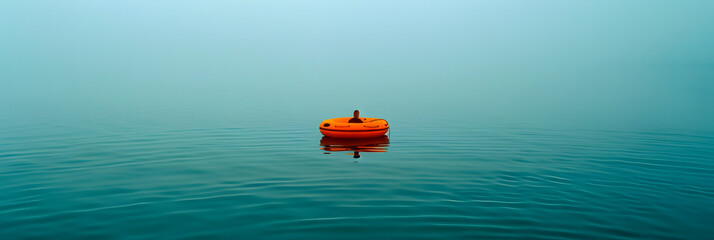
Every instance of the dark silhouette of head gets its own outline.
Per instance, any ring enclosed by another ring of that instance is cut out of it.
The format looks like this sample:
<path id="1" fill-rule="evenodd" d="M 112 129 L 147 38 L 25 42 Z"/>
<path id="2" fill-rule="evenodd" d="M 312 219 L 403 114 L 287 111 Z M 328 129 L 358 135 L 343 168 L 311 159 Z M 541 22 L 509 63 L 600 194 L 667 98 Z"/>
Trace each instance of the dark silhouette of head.
<path id="1" fill-rule="evenodd" d="M 358 159 L 356 158 L 360 158 L 360 155 L 358 151 L 354 151 L 353 158 Z"/>
<path id="2" fill-rule="evenodd" d="M 357 110 L 355 110 L 353 116 L 353 118 L 349 119 L 348 123 L 362 123 L 364 122 L 360 119 L 359 118 L 359 111 Z"/>

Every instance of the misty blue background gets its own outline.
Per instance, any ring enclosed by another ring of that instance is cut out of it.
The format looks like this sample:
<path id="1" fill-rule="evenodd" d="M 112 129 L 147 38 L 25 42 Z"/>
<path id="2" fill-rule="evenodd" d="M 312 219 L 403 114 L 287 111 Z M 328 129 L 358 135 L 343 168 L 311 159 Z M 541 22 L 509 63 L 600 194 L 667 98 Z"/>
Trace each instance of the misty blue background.
<path id="1" fill-rule="evenodd" d="M 369 2 L 343 1 L 211 1 L 199 3 L 188 1 L 3 1 L 1 9 L 0 95 L 4 114 L 20 115 L 81 111 L 86 108 L 122 114 L 125 109 L 170 109 L 177 112 L 223 114 L 236 120 L 295 114 L 300 121 L 316 121 L 359 108 L 369 115 L 397 118 L 406 115 L 446 115 L 456 118 L 485 118 L 504 121 L 632 127 L 704 129 L 711 130 L 714 59 L 714 23 L 708 13 L 714 4 L 709 1 L 678 3 L 663 1 L 610 1 L 600 2 L 542 1 L 449 1 L 438 3 L 426 1 L 391 1 Z"/>
<path id="2" fill-rule="evenodd" d="M 206 238 L 217 237 L 333 239 L 418 238 L 536 238 L 703 239 L 713 234 L 708 225 L 714 215 L 714 148 L 714 34 L 713 1 L 79 1 L 1 1 L 0 14 L 0 235 L 12 239 L 37 238 Z M 358 162 L 343 153 L 322 154 L 317 124 L 327 118 L 348 116 L 357 108 L 363 116 L 389 119 L 392 138 L 386 153 L 365 153 Z"/>

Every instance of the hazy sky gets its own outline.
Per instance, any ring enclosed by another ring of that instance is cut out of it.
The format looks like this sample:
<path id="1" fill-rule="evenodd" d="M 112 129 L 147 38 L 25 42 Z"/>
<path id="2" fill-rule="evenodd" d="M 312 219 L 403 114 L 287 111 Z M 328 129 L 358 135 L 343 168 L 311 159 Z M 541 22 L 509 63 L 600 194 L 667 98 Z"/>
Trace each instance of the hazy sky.
<path id="1" fill-rule="evenodd" d="M 332 114 L 357 108 L 396 118 L 424 114 L 472 118 L 484 117 L 520 121 L 584 121 L 657 127 L 713 130 L 714 116 L 714 1 L 351 1 L 1 1 L 0 6 L 0 110 L 13 115 L 45 109 L 79 108 L 90 105 L 108 109 L 131 106 L 136 107 L 203 109 L 220 106 L 248 115 L 262 113 L 259 109 L 280 113 L 321 112 Z"/>

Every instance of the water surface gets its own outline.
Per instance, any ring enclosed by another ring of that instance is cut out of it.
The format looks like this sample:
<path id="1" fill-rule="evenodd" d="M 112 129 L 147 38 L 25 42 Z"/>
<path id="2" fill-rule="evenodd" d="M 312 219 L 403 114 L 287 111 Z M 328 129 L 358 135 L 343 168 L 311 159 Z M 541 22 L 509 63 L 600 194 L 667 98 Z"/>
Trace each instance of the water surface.
<path id="1" fill-rule="evenodd" d="M 712 233 L 708 223 L 713 215 L 714 189 L 714 135 L 687 131 L 616 131 L 564 128 L 540 128 L 509 124 L 476 125 L 469 127 L 402 127 L 398 120 L 390 122 L 394 129 L 386 152 L 362 152 L 358 160 L 342 152 L 323 153 L 316 121 L 296 124 L 290 127 L 244 127 L 233 124 L 182 125 L 176 122 L 148 127 L 141 121 L 129 123 L 119 115 L 113 120 L 95 122 L 84 120 L 63 124 L 51 119 L 17 122 L 3 117 L 0 178 L 1 182 L 0 221 L 2 235 L 14 238 L 173 238 L 237 237 L 326 239 L 343 238 L 403 238 L 407 239 L 448 238 L 706 238 Z"/>

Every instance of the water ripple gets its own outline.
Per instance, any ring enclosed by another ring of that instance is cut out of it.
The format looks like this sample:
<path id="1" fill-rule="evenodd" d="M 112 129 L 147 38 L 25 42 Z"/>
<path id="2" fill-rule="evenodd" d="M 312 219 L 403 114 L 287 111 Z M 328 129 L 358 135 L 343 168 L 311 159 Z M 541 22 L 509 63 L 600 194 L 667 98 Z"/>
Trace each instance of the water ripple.
<path id="1" fill-rule="evenodd" d="M 133 131 L 83 130 L 60 124 L 41 126 L 17 124 L 0 127 L 0 193 L 0 235 L 16 238 L 46 238 L 59 235 L 71 237 L 106 238 L 129 236 L 146 238 L 210 238 L 221 236 L 243 237 L 327 239 L 338 234 L 347 238 L 388 238 L 421 239 L 444 238 L 581 239 L 585 238 L 644 239 L 705 238 L 713 233 L 706 224 L 714 214 L 714 137 L 705 133 L 679 132 L 638 132 L 514 127 L 448 128 L 400 128 L 381 152 L 365 151 L 358 162 L 339 154 L 321 155 L 321 137 L 313 127 L 275 128 L 198 127 Z"/>

